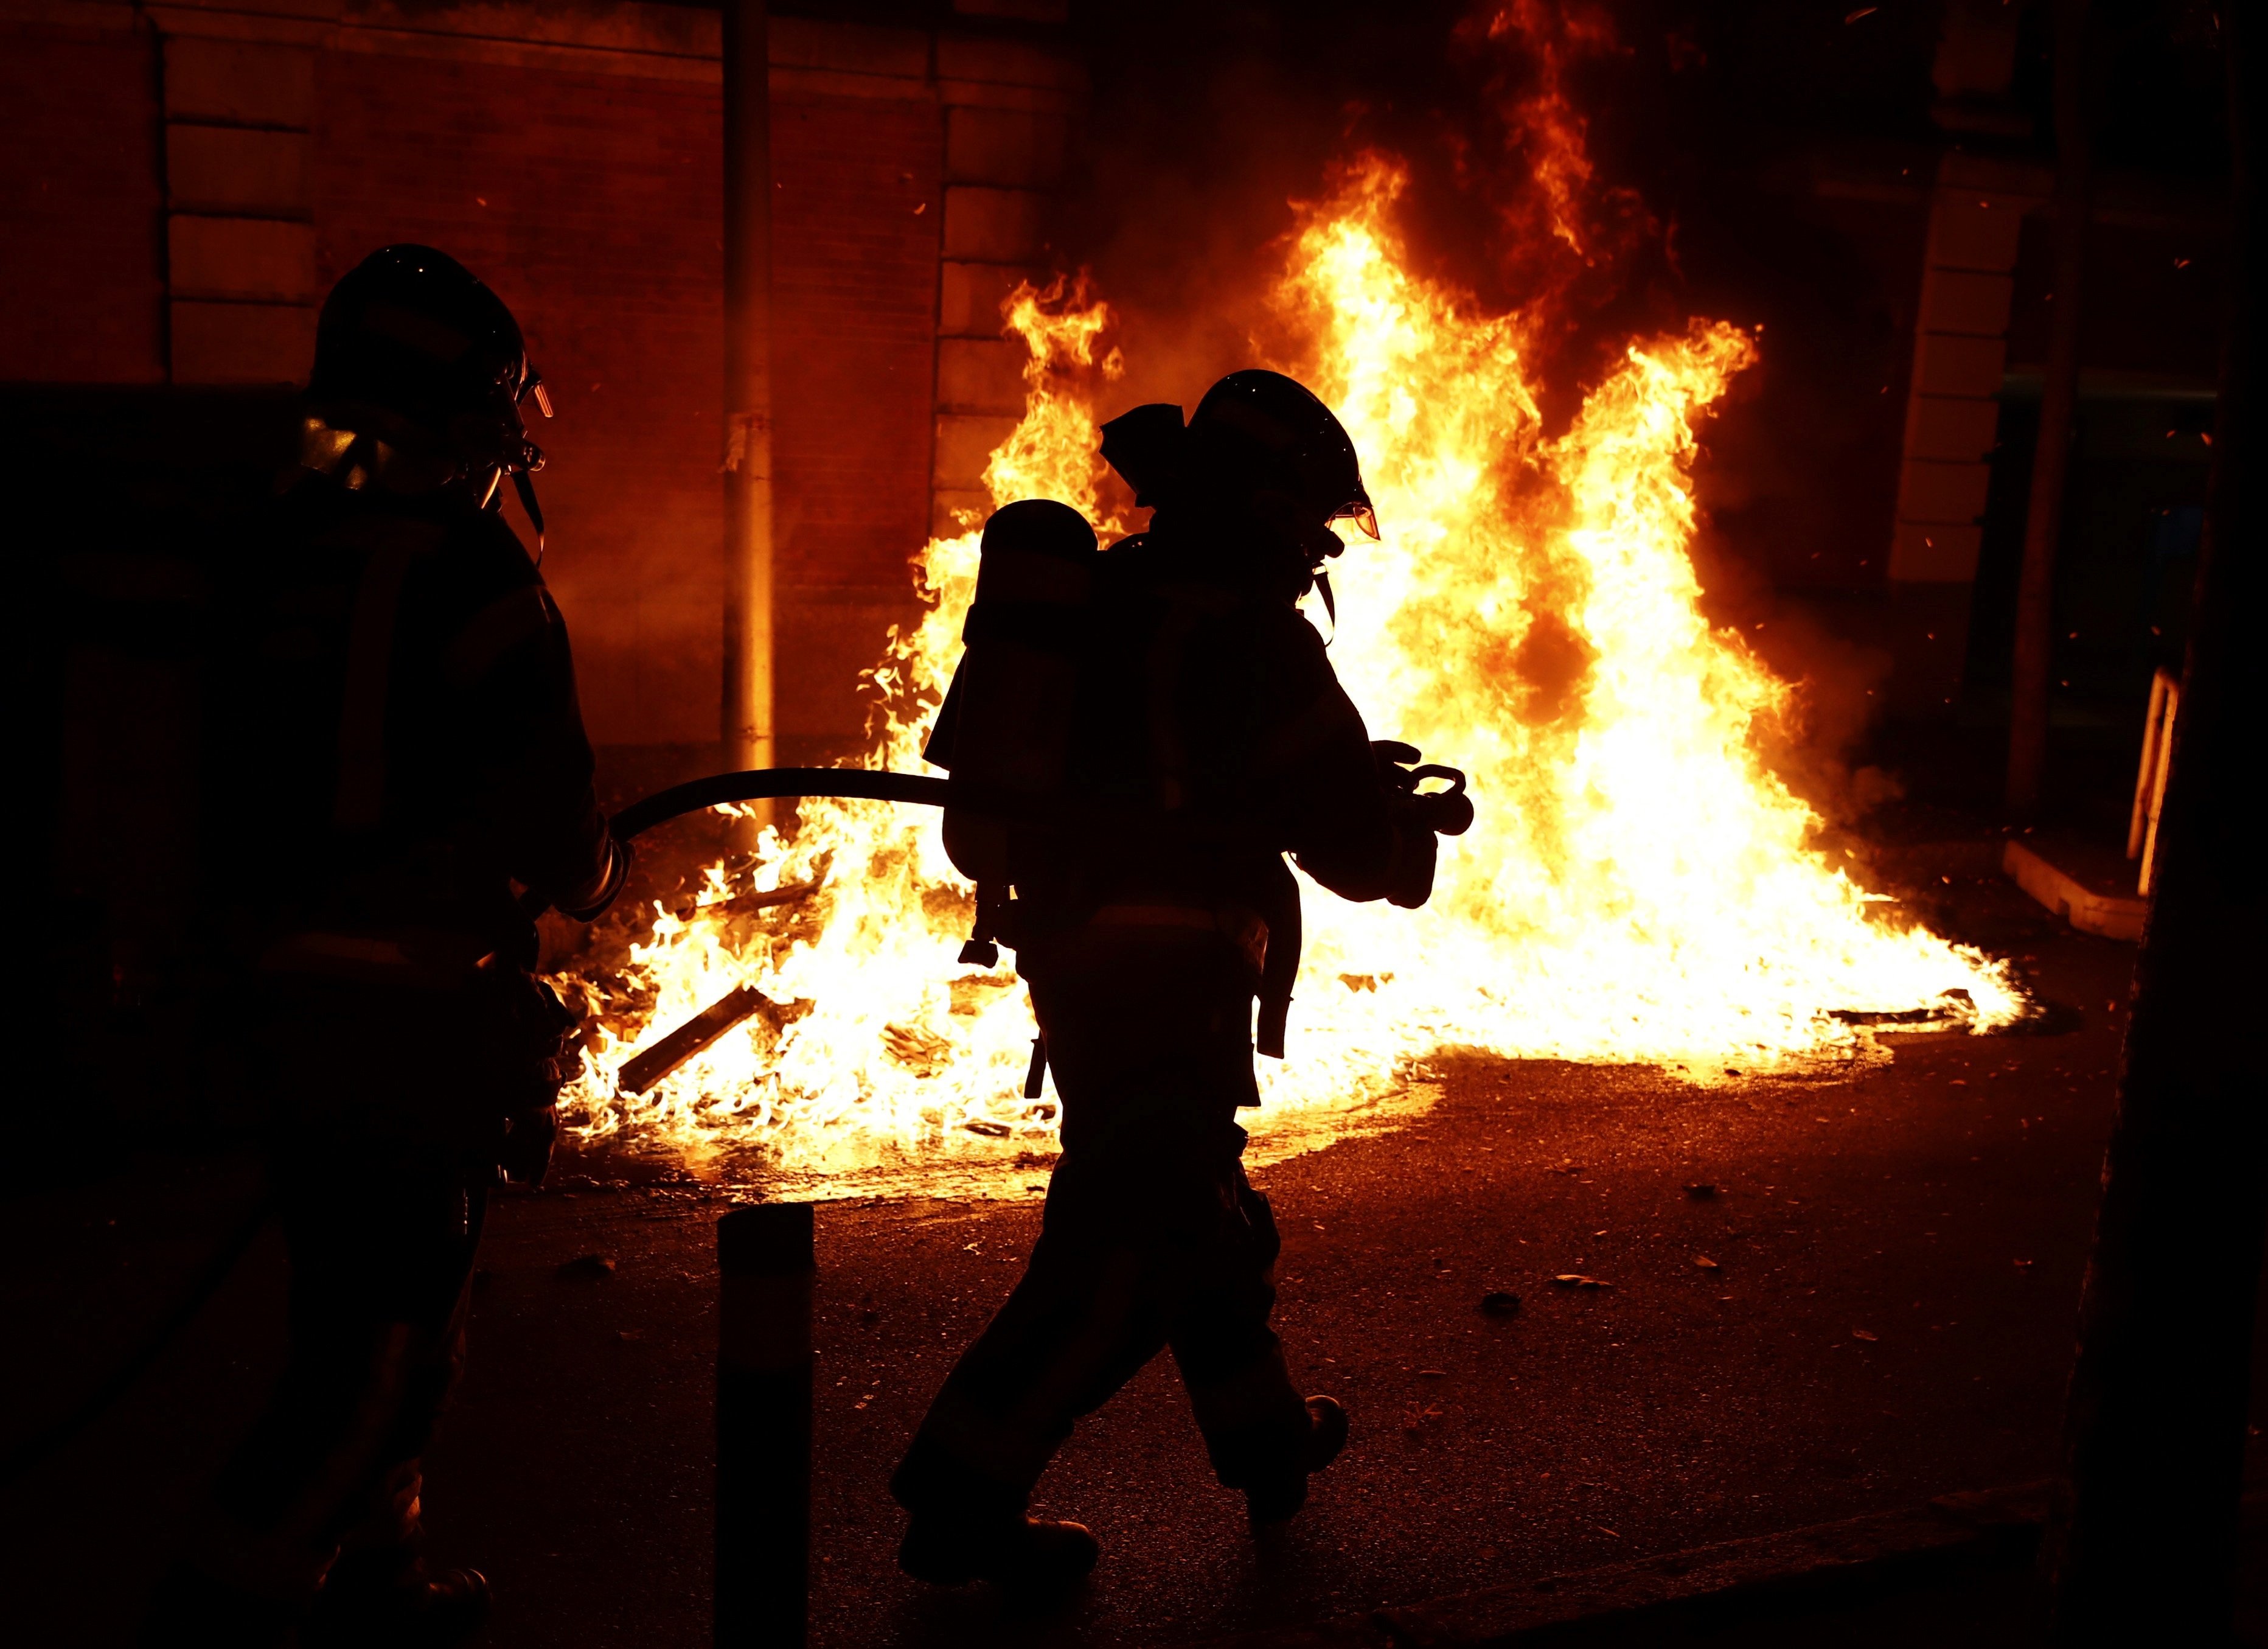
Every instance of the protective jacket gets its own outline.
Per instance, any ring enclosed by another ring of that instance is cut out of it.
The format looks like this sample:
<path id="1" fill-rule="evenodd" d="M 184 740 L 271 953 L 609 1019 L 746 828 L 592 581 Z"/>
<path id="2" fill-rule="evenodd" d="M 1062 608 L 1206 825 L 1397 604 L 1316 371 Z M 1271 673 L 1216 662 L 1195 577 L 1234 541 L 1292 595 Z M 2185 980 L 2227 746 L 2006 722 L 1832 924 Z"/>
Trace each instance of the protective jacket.
<path id="1" fill-rule="evenodd" d="M 579 914 L 611 894 L 615 856 L 594 793 L 593 755 L 582 726 L 565 625 L 536 568 L 502 518 L 445 491 L 410 498 L 345 489 L 311 473 L 284 498 L 241 567 L 229 655 L 235 725 L 218 806 L 238 888 L 276 965 L 407 986 L 446 986 L 486 958 L 532 967 L 535 939 L 513 884 Z"/>
<path id="2" fill-rule="evenodd" d="M 1283 855 L 1344 898 L 1420 906 L 1431 893 L 1434 829 L 1392 785 L 1314 631 L 1293 604 L 1307 581 L 1300 568 L 1230 540 L 1236 528 L 1212 517 L 1160 512 L 1151 530 L 1091 557 L 1091 593 L 1075 606 L 1008 602 L 994 612 L 983 579 L 969 622 L 970 655 L 941 710 L 927 757 L 964 777 L 1001 777 L 1024 767 L 1057 775 L 1033 821 L 1013 825 L 990 861 L 1018 895 L 1011 904 L 981 864 L 963 865 L 979 880 L 978 938 L 1041 948 L 1088 923 L 1204 921 L 1248 952 L 1262 1005 L 1258 1048 L 1279 1057 L 1300 947 L 1300 894 Z M 1020 711 L 998 682 L 969 697 L 966 674 L 983 646 L 1028 659 L 1026 696 L 1064 692 L 1069 713 Z M 1042 739 L 1063 727 L 1063 751 L 1037 762 L 1011 760 L 984 741 Z M 1067 529 L 1085 529 L 1060 506 L 1013 504 L 987 526 L 987 558 L 997 530 L 1015 512 L 1054 511 Z"/>
<path id="3" fill-rule="evenodd" d="M 1278 590 L 1243 580 L 1199 527 L 1166 522 L 1115 546 L 1101 560 L 1094 666 L 1083 672 L 1066 786 L 1082 814 L 1079 829 L 1057 836 L 1053 864 L 1034 879 L 1033 898 L 1073 918 L 1092 906 L 1131 899 L 1234 900 L 1267 881 L 1285 851 L 1322 886 L 1350 900 L 1422 902 L 1431 884 L 1432 832 L 1397 818 L 1360 715 L 1338 682 L 1316 630 Z"/>

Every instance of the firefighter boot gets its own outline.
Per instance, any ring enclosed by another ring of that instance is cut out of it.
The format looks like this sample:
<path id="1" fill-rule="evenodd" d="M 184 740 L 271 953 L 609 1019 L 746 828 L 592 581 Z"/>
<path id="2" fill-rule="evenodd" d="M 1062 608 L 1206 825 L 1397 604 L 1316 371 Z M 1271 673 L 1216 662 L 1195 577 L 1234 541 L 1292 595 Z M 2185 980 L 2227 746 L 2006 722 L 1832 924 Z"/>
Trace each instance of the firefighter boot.
<path id="1" fill-rule="evenodd" d="M 437 1649 L 462 1643 L 479 1629 L 489 1614 L 490 1594 L 485 1577 L 473 1569 L 428 1570 L 410 1549 L 347 1550 L 330 1571 L 299 1635 L 303 1649 Z"/>
<path id="2" fill-rule="evenodd" d="M 1082 1524 L 1020 1517 L 1010 1522 L 970 1523 L 942 1515 L 916 1515 L 902 1544 L 898 1563 L 907 1574 L 933 1585 L 957 1586 L 982 1579 L 1005 1589 L 1028 1594 L 1055 1593 L 1073 1586 L 1094 1570 L 1100 1557 L 1100 1544 Z"/>
<path id="3" fill-rule="evenodd" d="M 891 1491 L 912 1519 L 899 1553 L 900 1568 L 912 1577 L 937 1586 L 959 1586 L 982 1579 L 1006 1589 L 1041 1594 L 1065 1591 L 1093 1571 L 1101 1550 L 1092 1533 L 1079 1523 L 1032 1519 L 1026 1511 L 1029 1488 L 982 1469 L 939 1441 L 927 1422 L 892 1478 Z M 951 1388 L 938 1406 L 947 1408 Z"/>
<path id="4" fill-rule="evenodd" d="M 1331 1396 L 1309 1396 L 1305 1402 L 1308 1424 L 1304 1447 L 1293 1461 L 1249 1475 L 1243 1483 L 1250 1521 L 1256 1529 L 1286 1521 L 1304 1506 L 1309 1476 L 1329 1464 L 1342 1451 L 1348 1439 L 1349 1422 L 1344 1408 Z"/>

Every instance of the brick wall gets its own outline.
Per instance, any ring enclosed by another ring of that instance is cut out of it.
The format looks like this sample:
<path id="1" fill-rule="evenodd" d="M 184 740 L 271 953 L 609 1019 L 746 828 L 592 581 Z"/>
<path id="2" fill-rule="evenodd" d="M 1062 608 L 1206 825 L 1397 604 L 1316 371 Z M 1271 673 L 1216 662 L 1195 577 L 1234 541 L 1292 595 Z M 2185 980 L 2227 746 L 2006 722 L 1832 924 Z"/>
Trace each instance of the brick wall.
<path id="1" fill-rule="evenodd" d="M 176 384 L 269 384 L 298 379 L 310 356 L 321 286 L 316 265 L 310 169 L 319 52 L 307 40 L 253 40 L 169 32 L 161 41 L 170 375 Z"/>
<path id="2" fill-rule="evenodd" d="M 553 392 L 558 417 L 533 431 L 550 459 L 538 482 L 550 526 L 546 569 L 570 620 L 592 734 L 601 744 L 713 740 L 718 679 L 721 502 L 717 472 L 721 375 L 720 108 L 717 89 L 695 84 L 363 54 L 323 53 L 319 63 L 314 181 L 317 274 L 326 287 L 375 247 L 400 239 L 432 243 L 462 260 L 512 304 Z"/>
<path id="3" fill-rule="evenodd" d="M 554 548 L 546 566 L 576 637 L 588 723 L 600 744 L 701 744 L 715 738 L 720 663 L 721 93 L 712 84 L 341 53 L 322 55 L 316 148 L 318 263 L 326 283 L 387 239 L 420 239 L 449 249 L 497 286 L 521 317 L 560 416 L 535 432 L 552 460 L 541 479 Z M 775 97 L 775 290 L 780 724 L 786 738 L 840 745 L 861 726 L 856 672 L 874 661 L 886 626 L 909 607 L 907 559 L 926 535 L 941 136 L 936 104 L 915 99 L 783 94 Z"/>
<path id="4" fill-rule="evenodd" d="M 929 534 L 932 396 L 935 368 L 941 119 L 935 103 L 897 99 L 778 96 L 774 100 L 774 403 L 779 638 L 777 694 L 780 734 L 788 740 L 838 740 L 861 728 L 865 709 L 855 692 L 858 672 L 876 662 L 887 625 L 912 615 L 910 560 Z"/>
<path id="5" fill-rule="evenodd" d="M 163 288 L 156 54 L 153 38 L 123 26 L 123 8 L 107 8 L 84 23 L 34 21 L 7 28 L 0 42 L 0 380 L 94 383 L 145 383 L 163 381 Z"/>
<path id="6" fill-rule="evenodd" d="M 997 40 L 940 43 L 939 67 L 945 98 L 945 182 L 938 326 L 933 528 L 941 534 L 959 532 L 966 519 L 990 508 L 982 477 L 991 452 L 1014 427 L 1023 409 L 1026 346 L 1002 337 L 1002 302 L 1021 280 L 1045 281 L 1051 263 L 1046 236 L 1049 190 L 1060 182 L 1069 146 L 1071 113 L 1082 83 L 1077 66 Z"/>
<path id="7" fill-rule="evenodd" d="M 475 5 L 372 0 L 185 0 L 147 12 L 114 0 L 0 0 L 0 133 L 33 163 L 0 171 L 0 380 L 284 385 L 305 377 L 320 294 L 371 249 L 404 239 L 437 244 L 490 281 L 520 316 L 560 415 L 534 432 L 551 459 L 539 482 L 551 527 L 546 568 L 575 634 L 587 724 L 601 745 L 710 746 L 717 737 L 721 647 L 721 90 L 716 11 L 603 0 Z M 909 560 L 929 534 L 939 494 L 968 490 L 984 453 L 940 438 L 1001 428 L 1020 397 L 997 340 L 998 293 L 1040 256 L 1041 188 L 1058 174 L 1076 70 L 1036 37 L 773 19 L 778 723 L 791 755 L 840 752 L 857 742 L 865 715 L 856 681 L 911 605 Z M 968 15 L 1058 22 L 1059 5 L 1014 5 Z M 951 306 L 949 359 L 939 363 L 939 301 Z"/>

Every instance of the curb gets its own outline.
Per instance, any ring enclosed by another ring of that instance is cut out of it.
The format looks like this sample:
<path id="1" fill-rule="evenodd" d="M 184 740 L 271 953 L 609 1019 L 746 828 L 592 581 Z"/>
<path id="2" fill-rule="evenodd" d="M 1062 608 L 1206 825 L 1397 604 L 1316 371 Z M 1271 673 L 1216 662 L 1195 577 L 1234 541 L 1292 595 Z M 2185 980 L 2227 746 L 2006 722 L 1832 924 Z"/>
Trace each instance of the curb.
<path id="1" fill-rule="evenodd" d="M 2011 836 L 2006 843 L 2002 861 L 2005 872 L 2039 904 L 2065 919 L 2077 931 L 2131 943 L 2139 940 L 2149 901 L 2136 895 L 2124 895 L 2091 887 L 2032 845 Z"/>
<path id="2" fill-rule="evenodd" d="M 1798 1599 L 1815 1603 L 1963 1570 L 2010 1569 L 2031 1560 L 2046 1519 L 2051 1484 L 2040 1483 L 1999 1490 L 1947 1495 L 1913 1508 L 1830 1523 L 1323 1622 L 1314 1625 L 1207 1640 L 1204 1649 L 1515 1649 L 1533 1644 L 1580 1645 L 1597 1627 L 1621 1643 L 1628 1628 L 1682 1623 L 1721 1623 L 1753 1605 Z"/>

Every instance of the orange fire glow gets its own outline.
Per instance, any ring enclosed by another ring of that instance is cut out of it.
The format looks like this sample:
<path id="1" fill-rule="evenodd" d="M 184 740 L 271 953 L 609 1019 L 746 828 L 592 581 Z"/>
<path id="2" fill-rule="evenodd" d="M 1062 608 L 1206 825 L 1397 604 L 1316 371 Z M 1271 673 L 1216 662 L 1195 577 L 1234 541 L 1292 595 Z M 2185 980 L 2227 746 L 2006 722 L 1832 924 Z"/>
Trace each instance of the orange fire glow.
<path id="1" fill-rule="evenodd" d="M 1478 823 L 1444 848 L 1434 900 L 1418 914 L 1309 895 L 1308 945 L 1285 1062 L 1264 1061 L 1255 1148 L 1262 1158 L 1387 1123 L 1430 1102 L 1424 1061 L 1438 1050 L 1661 1064 L 1698 1082 L 1884 1057 L 1857 1016 L 1926 1010 L 1940 1026 L 2004 1024 L 2024 1006 L 2003 966 L 1925 931 L 1852 883 L 1815 844 L 1820 822 L 1758 755 L 1792 696 L 1734 634 L 1709 626 L 1690 557 L 1697 428 L 1757 346 L 1725 324 L 1633 344 L 1562 435 L 1546 434 L 1522 355 L 1523 318 L 1491 313 L 1405 269 L 1389 224 L 1398 173 L 1373 160 L 1298 234 L 1278 296 L 1311 357 L 1287 364 L 1341 414 L 1361 454 L 1386 541 L 1355 541 L 1342 562 L 1333 659 L 1376 737 L 1397 736 L 1469 771 Z M 1025 993 L 1011 975 L 958 966 L 969 892 L 945 859 L 933 813 L 851 801 L 809 804 L 792 840 L 770 834 L 752 868 L 711 867 L 696 909 L 659 911 L 581 984 L 600 1006 L 598 1038 L 571 1099 L 585 1131 L 705 1157 L 744 1146 L 822 1195 L 957 1167 L 990 1174 L 1052 1154 L 1055 1103 L 1020 1096 L 1033 1032 Z M 1116 376 L 1116 357 L 1096 359 L 1107 308 L 1025 288 L 1008 305 L 1008 328 L 1029 345 L 1027 414 L 986 472 L 994 503 L 1049 496 L 1085 511 L 1107 540 L 1135 524 L 1101 519 L 1095 409 L 1069 384 Z M 925 616 L 892 643 L 873 677 L 882 704 L 868 765 L 917 771 L 927 721 L 953 670 L 976 566 L 976 523 L 927 547 L 915 565 Z M 731 990 L 750 984 L 776 1004 L 644 1094 L 618 1090 L 624 1058 Z M 735 899 L 806 881 L 821 886 L 802 905 L 745 910 Z"/>

